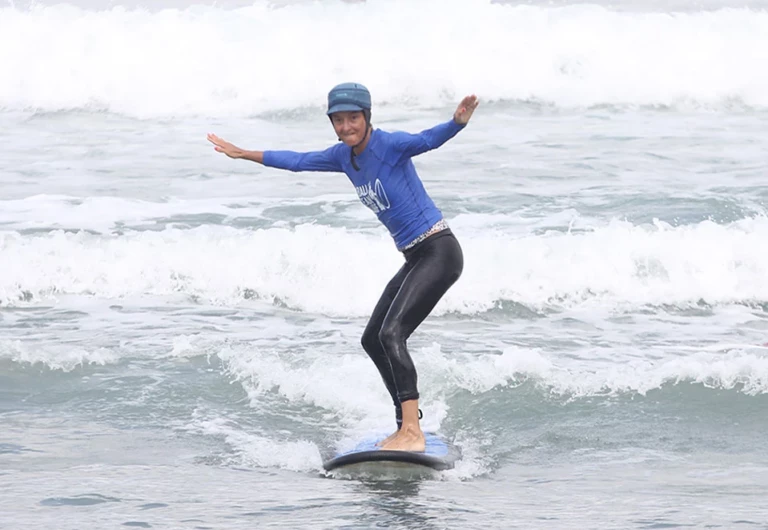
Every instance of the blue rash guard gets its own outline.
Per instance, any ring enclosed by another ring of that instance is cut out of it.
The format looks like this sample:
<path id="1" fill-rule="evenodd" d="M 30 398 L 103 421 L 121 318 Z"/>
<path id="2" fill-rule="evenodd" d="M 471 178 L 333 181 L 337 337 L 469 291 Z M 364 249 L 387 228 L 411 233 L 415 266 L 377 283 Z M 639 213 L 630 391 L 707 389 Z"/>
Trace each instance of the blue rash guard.
<path id="1" fill-rule="evenodd" d="M 355 159 L 359 171 L 352 166 L 351 148 L 341 142 L 323 151 L 302 153 L 290 151 L 264 151 L 263 165 L 293 171 L 321 171 L 345 173 L 353 184 L 362 203 L 371 209 L 390 232 L 399 250 L 427 231 L 444 217 L 428 195 L 410 158 L 438 147 L 457 134 L 464 126 L 451 120 L 416 134 L 373 130 L 366 147 Z"/>

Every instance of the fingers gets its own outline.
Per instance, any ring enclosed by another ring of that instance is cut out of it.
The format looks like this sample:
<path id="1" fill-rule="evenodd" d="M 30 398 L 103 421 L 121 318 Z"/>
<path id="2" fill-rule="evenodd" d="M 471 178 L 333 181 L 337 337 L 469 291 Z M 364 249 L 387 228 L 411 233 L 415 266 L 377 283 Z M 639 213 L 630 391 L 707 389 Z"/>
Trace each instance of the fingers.
<path id="1" fill-rule="evenodd" d="M 453 119 L 460 124 L 467 124 L 478 105 L 478 100 L 476 95 L 472 94 L 464 97 L 459 104 Z"/>
<path id="2" fill-rule="evenodd" d="M 460 102 L 458 110 L 459 114 L 472 113 L 478 105 L 479 103 L 476 95 L 472 94 L 464 97 Z"/>
<path id="3" fill-rule="evenodd" d="M 208 133 L 207 138 L 212 143 L 220 145 L 228 143 L 226 141 L 216 135 L 212 133 Z"/>
<path id="4" fill-rule="evenodd" d="M 214 134 L 210 132 L 207 136 L 208 141 L 214 144 L 216 152 L 226 152 L 226 148 L 228 143 Z"/>

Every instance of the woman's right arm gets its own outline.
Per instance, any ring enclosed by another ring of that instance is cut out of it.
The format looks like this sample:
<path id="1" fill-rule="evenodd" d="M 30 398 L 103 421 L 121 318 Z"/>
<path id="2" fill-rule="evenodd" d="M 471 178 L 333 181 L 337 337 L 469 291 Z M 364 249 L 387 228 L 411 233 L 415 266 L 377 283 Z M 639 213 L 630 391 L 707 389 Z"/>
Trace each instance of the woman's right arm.
<path id="1" fill-rule="evenodd" d="M 338 144 L 323 151 L 301 153 L 290 151 L 251 151 L 242 149 L 212 134 L 208 134 L 208 140 L 214 144 L 216 151 L 226 154 L 229 158 L 249 160 L 271 167 L 293 171 L 334 171 L 339 172 L 343 171 L 339 157 L 338 147 L 343 144 Z"/>
<path id="2" fill-rule="evenodd" d="M 235 159 L 244 159 L 263 164 L 263 151 L 250 151 L 242 149 L 229 142 L 226 141 L 212 133 L 209 133 L 206 138 L 215 145 L 214 149 L 218 152 L 223 153 L 229 157 Z"/>

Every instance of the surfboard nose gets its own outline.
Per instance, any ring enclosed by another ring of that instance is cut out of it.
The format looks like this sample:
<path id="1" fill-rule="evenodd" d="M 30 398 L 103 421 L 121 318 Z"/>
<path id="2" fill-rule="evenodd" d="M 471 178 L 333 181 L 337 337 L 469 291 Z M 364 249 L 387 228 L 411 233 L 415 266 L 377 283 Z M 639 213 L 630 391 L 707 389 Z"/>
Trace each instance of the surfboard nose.
<path id="1" fill-rule="evenodd" d="M 376 444 L 382 439 L 373 437 L 362 440 L 351 450 L 337 454 L 332 458 L 323 463 L 323 467 L 327 471 L 368 463 L 367 468 L 374 469 L 379 468 L 383 470 L 393 466 L 419 466 L 438 471 L 452 469 L 461 456 L 461 452 L 438 435 L 433 433 L 425 433 L 426 447 L 424 452 L 382 450 Z"/>

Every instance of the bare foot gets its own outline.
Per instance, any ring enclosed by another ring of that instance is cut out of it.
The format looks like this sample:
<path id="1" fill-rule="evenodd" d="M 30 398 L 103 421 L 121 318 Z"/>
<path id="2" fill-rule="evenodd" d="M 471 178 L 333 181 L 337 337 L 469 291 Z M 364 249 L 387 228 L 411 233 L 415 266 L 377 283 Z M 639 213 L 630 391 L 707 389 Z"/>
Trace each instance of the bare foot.
<path id="1" fill-rule="evenodd" d="M 394 438 L 390 441 L 382 445 L 382 450 L 405 451 L 424 452 L 426 446 L 424 434 L 420 429 L 413 429 L 404 427 L 394 434 Z"/>
<path id="2" fill-rule="evenodd" d="M 384 439 L 376 443 L 376 446 L 380 447 L 388 443 L 394 439 L 397 435 L 399 433 L 399 429 Z"/>

